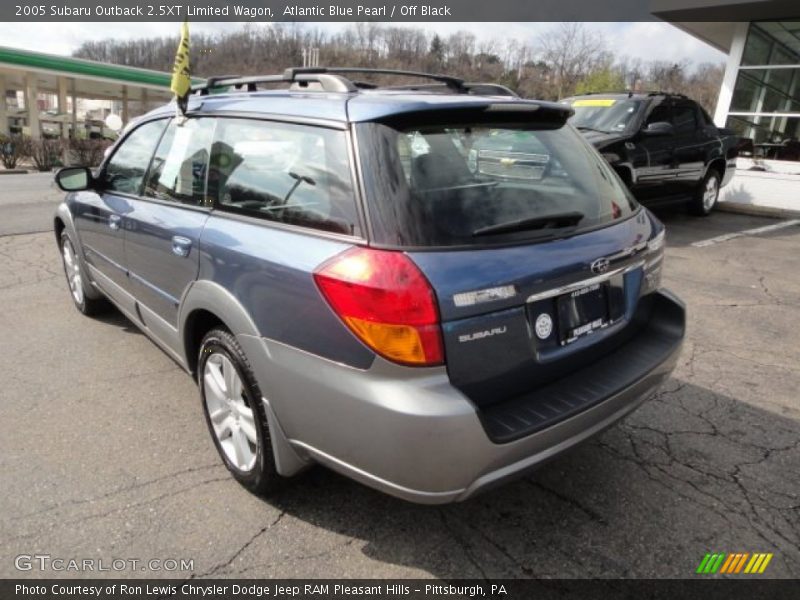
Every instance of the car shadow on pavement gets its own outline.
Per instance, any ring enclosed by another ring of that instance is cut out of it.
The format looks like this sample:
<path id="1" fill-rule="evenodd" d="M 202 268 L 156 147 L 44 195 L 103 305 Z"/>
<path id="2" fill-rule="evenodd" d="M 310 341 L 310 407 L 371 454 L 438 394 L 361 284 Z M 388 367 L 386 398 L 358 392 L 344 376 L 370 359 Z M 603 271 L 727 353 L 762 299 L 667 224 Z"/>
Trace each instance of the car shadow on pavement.
<path id="1" fill-rule="evenodd" d="M 144 335 L 138 326 L 132 322 L 114 306 L 109 306 L 107 310 L 100 314 L 93 317 L 95 320 L 117 328 L 126 333 L 140 335 Z"/>
<path id="2" fill-rule="evenodd" d="M 415 505 L 373 491 L 321 467 L 314 468 L 267 502 L 287 514 L 340 535 L 344 542 L 329 553 L 345 552 L 354 539 L 363 542 L 362 552 L 373 560 L 414 569 L 420 576 L 441 578 L 690 577 L 706 551 L 775 552 L 771 577 L 797 577 L 800 566 L 800 421 L 757 408 L 747 403 L 674 378 L 625 421 L 524 478 L 462 503 L 436 507 Z M 244 576 L 267 575 L 252 564 L 240 572 Z"/>

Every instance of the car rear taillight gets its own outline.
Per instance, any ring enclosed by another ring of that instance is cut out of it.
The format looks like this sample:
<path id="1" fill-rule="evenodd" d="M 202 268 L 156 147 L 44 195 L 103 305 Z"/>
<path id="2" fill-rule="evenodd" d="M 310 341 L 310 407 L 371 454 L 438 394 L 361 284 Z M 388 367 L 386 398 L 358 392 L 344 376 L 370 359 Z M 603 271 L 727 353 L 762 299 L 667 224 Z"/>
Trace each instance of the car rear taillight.
<path id="1" fill-rule="evenodd" d="M 414 366 L 427 366 L 443 364 L 444 356 L 437 303 L 431 286 L 415 264 L 404 253 L 356 247 L 342 253 L 319 266 L 313 275 L 316 283 L 331 307 L 356 336 L 377 353 L 393 361 Z"/>

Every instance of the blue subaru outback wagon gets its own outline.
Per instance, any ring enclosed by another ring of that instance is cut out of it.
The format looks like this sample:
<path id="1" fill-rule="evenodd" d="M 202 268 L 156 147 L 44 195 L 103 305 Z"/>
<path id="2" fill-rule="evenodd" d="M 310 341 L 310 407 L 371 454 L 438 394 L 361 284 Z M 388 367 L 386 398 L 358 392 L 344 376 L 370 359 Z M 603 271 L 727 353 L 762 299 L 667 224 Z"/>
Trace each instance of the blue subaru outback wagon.
<path id="1" fill-rule="evenodd" d="M 635 200 L 604 160 L 568 122 L 569 106 L 520 99 L 501 86 L 470 84 L 451 77 L 410 73 L 433 83 L 386 87 L 356 81 L 351 75 L 360 69 L 291 69 L 277 76 L 212 79 L 192 93 L 186 117 L 176 117 L 174 104 L 155 110 L 128 127 L 97 172 L 65 167 L 56 178 L 67 194 L 54 219 L 55 231 L 74 305 L 86 316 L 112 303 L 198 381 L 206 422 L 220 456 L 235 479 L 260 494 L 316 462 L 393 495 L 425 504 L 458 501 L 520 474 L 597 433 L 632 411 L 673 369 L 685 334 L 683 303 L 660 287 L 665 227 Z"/>

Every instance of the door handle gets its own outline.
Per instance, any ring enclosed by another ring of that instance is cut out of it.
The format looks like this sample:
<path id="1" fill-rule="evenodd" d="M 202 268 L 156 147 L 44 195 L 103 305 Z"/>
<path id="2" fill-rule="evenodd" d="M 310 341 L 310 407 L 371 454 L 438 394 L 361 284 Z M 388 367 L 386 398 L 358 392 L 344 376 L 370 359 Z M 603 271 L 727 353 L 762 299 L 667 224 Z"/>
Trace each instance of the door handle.
<path id="1" fill-rule="evenodd" d="M 113 230 L 119 230 L 121 226 L 121 221 L 122 219 L 120 215 L 115 214 L 111 214 L 108 218 L 108 226 Z"/>
<path id="2" fill-rule="evenodd" d="M 176 255 L 182 257 L 187 257 L 189 254 L 191 248 L 192 242 L 190 239 L 183 236 L 172 236 L 172 252 Z"/>

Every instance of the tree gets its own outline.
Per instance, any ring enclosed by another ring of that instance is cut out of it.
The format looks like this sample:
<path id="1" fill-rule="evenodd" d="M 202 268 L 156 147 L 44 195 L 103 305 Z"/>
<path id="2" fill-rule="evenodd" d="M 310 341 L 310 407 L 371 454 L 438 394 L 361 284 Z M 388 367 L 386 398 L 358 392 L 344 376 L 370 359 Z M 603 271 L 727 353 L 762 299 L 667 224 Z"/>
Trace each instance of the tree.
<path id="1" fill-rule="evenodd" d="M 551 68 L 553 76 L 550 93 L 552 99 L 558 99 L 573 92 L 577 83 L 600 65 L 606 66 L 612 62 L 612 56 L 608 53 L 601 37 L 595 32 L 588 29 L 580 22 L 563 23 L 541 37 L 539 47 L 541 60 Z"/>
<path id="2" fill-rule="evenodd" d="M 612 55 L 597 32 L 580 23 L 568 23 L 557 26 L 527 44 L 515 39 L 478 39 L 471 32 L 459 31 L 445 38 L 421 28 L 389 26 L 376 23 L 356 24 L 334 34 L 303 23 L 276 23 L 269 26 L 249 24 L 240 29 L 215 35 L 192 34 L 192 74 L 201 77 L 235 73 L 243 75 L 274 73 L 302 63 L 302 48 L 319 48 L 321 65 L 368 66 L 378 68 L 443 72 L 472 81 L 498 82 L 507 85 L 525 97 L 555 99 L 580 91 L 620 88 L 661 89 L 684 93 L 697 99 L 709 112 L 713 110 L 723 71 L 722 65 L 700 65 L 694 72 L 687 61 L 661 62 Z M 175 51 L 176 37 L 124 40 L 86 41 L 75 53 L 76 57 L 171 72 Z M 379 84 L 407 83 L 407 78 L 364 75 Z"/>
<path id="3" fill-rule="evenodd" d="M 589 74 L 576 84 L 575 91 L 576 94 L 581 94 L 593 92 L 621 91 L 625 89 L 625 83 L 621 74 L 617 71 L 611 68 L 605 68 Z"/>
<path id="4" fill-rule="evenodd" d="M 443 64 L 445 51 L 443 42 L 438 34 L 434 34 L 430 44 L 429 55 L 436 66 L 440 66 Z"/>

